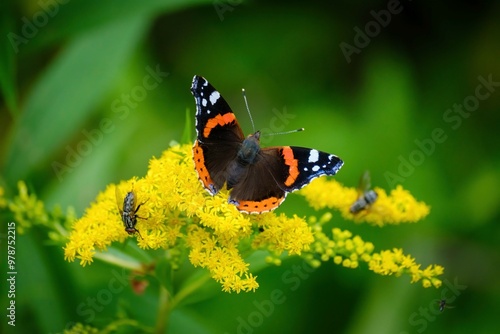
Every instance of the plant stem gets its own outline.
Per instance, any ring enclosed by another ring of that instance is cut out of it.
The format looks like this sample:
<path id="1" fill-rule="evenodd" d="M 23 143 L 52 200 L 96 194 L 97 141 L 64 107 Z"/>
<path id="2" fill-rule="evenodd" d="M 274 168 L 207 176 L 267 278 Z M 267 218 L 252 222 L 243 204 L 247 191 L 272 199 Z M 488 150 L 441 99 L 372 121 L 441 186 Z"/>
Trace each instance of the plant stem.
<path id="1" fill-rule="evenodd" d="M 157 334 L 161 334 L 166 333 L 168 326 L 169 319 L 172 308 L 169 304 L 169 293 L 167 289 L 160 284 L 159 307 L 155 332 Z"/>
<path id="2" fill-rule="evenodd" d="M 198 279 L 192 282 L 179 291 L 174 297 L 171 304 L 172 309 L 177 305 L 184 299 L 187 297 L 203 285 L 210 277 L 211 276 L 207 273 L 198 278 Z"/>
<path id="3" fill-rule="evenodd" d="M 110 252 L 105 253 L 103 252 L 96 252 L 94 256 L 96 258 L 104 262 L 105 262 L 124 268 L 137 271 L 141 271 L 142 267 L 140 262 L 132 258 L 127 256 L 120 257 L 110 253 Z"/>

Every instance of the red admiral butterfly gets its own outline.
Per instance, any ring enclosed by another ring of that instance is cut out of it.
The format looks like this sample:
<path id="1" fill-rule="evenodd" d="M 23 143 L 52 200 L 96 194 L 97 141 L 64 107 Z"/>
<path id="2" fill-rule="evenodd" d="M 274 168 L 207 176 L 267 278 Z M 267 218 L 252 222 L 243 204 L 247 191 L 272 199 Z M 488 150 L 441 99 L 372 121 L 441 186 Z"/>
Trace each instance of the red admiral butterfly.
<path id="1" fill-rule="evenodd" d="M 248 213 L 261 213 L 273 210 L 281 204 L 288 193 L 299 189 L 310 183 L 314 178 L 324 175 L 335 175 L 343 165 L 343 161 L 335 155 L 308 148 L 289 146 L 281 146 L 265 148 L 260 148 L 259 141 L 261 133 L 257 131 L 245 138 L 234 114 L 228 104 L 217 90 L 205 79 L 199 76 L 194 76 L 191 88 L 196 104 L 196 121 L 197 139 L 194 144 L 193 149 L 195 168 L 204 187 L 211 195 L 215 195 L 225 184 L 231 190 L 230 197 L 228 201 L 236 206 L 238 210 Z"/>

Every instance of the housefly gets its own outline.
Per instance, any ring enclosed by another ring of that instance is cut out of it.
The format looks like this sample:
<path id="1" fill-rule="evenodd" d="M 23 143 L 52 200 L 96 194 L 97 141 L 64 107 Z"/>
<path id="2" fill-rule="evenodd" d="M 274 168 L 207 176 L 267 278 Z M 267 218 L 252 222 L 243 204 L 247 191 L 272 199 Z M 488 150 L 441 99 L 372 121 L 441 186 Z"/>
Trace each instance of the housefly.
<path id="1" fill-rule="evenodd" d="M 116 198 L 118 207 L 125 229 L 128 234 L 133 234 L 137 232 L 142 239 L 140 232 L 136 229 L 137 219 L 147 219 L 138 216 L 137 213 L 142 205 L 148 201 L 143 202 L 136 206 L 137 200 L 137 196 L 133 190 L 127 193 L 125 197 L 123 198 L 118 187 L 116 187 Z"/>
<path id="2" fill-rule="evenodd" d="M 351 214 L 355 214 L 365 209 L 376 201 L 377 197 L 377 193 L 373 190 L 371 190 L 371 181 L 369 171 L 365 171 L 361 177 L 358 187 L 358 191 L 360 195 L 356 201 L 351 205 L 350 210 Z"/>

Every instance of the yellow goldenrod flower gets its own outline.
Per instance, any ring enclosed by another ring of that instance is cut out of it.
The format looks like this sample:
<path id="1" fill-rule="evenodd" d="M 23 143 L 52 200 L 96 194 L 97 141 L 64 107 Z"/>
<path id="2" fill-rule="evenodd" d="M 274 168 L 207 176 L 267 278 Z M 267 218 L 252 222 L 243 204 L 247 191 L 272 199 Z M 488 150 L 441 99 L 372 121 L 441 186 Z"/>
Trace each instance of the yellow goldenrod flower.
<path id="1" fill-rule="evenodd" d="M 351 205 L 358 199 L 359 195 L 357 188 L 344 187 L 338 182 L 332 179 L 318 178 L 313 181 L 309 186 L 302 189 L 299 193 L 303 195 L 312 207 L 318 210 L 324 208 L 336 209 L 340 211 L 342 215 L 345 219 L 357 222 L 366 222 L 378 226 L 383 226 L 387 224 L 396 224 L 414 222 L 421 220 L 429 214 L 430 209 L 424 202 L 419 202 L 406 190 L 399 185 L 388 195 L 382 188 L 375 188 L 374 190 L 377 194 L 377 198 L 375 202 L 359 213 L 354 214 L 350 212 Z"/>
<path id="2" fill-rule="evenodd" d="M 19 195 L 14 198 L 14 200 L 9 202 L 8 205 L 9 210 L 14 214 L 14 220 L 17 224 L 17 229 L 20 234 L 22 234 L 33 225 L 36 224 L 47 225 L 49 221 L 49 217 L 45 209 L 43 202 L 37 199 L 36 195 L 32 194 L 28 194 L 28 190 L 26 185 L 23 181 L 19 181 L 18 184 Z"/>
<path id="3" fill-rule="evenodd" d="M 420 265 L 416 264 L 415 259 L 407 255 L 404 255 L 402 249 L 397 249 L 382 251 L 378 253 L 374 253 L 374 245 L 370 242 L 364 242 L 360 236 L 353 236 L 351 232 L 346 230 L 343 231 L 338 228 L 332 228 L 332 240 L 323 231 L 321 225 L 328 221 L 331 214 L 327 213 L 317 222 L 315 218 L 309 220 L 314 223 L 313 228 L 315 241 L 311 245 L 312 255 L 319 256 L 323 263 L 332 259 L 335 264 L 350 268 L 357 268 L 360 262 L 364 262 L 368 264 L 369 270 L 381 275 L 391 275 L 400 276 L 404 274 L 411 276 L 411 283 L 417 282 L 421 280 L 424 287 L 428 287 L 433 286 L 437 288 L 441 285 L 441 281 L 436 277 L 443 274 L 444 268 L 436 265 L 430 266 L 424 270 L 420 270 Z"/>
<path id="4" fill-rule="evenodd" d="M 282 214 L 269 213 L 257 216 L 240 213 L 233 205 L 227 202 L 228 192 L 224 190 L 212 197 L 203 190 L 194 169 L 190 145 L 176 145 L 165 151 L 161 157 L 150 161 L 148 173 L 144 178 L 122 182 L 118 185 L 109 185 L 97 198 L 86 211 L 84 216 L 73 224 L 72 230 L 65 248 L 65 259 L 69 261 L 79 259 L 82 266 L 91 263 L 96 252 L 102 252 L 115 241 L 122 242 L 129 236 L 125 230 L 119 211 L 123 209 L 123 200 L 128 192 L 134 191 L 137 205 L 143 202 L 136 214 L 138 218 L 135 227 L 140 233 L 134 235 L 140 248 L 147 249 L 173 249 L 187 246 L 189 250 L 189 259 L 193 265 L 208 269 L 213 279 L 221 283 L 223 291 L 254 291 L 258 286 L 256 277 L 251 274 L 240 252 L 240 248 L 244 245 L 256 248 L 265 248 L 278 255 L 285 251 L 289 254 L 301 254 L 314 239 L 310 228 L 305 220 L 296 216 L 289 218 Z M 116 190 L 118 186 L 122 198 L 117 199 Z M 265 230 L 261 233 L 255 233 L 259 227 Z"/>
<path id="5" fill-rule="evenodd" d="M 160 158 L 153 158 L 149 164 L 149 170 L 144 178 L 134 178 L 116 185 L 109 185 L 97 198 L 86 211 L 83 217 L 74 223 L 65 249 L 65 258 L 69 261 L 79 259 L 82 266 L 91 263 L 97 252 L 104 252 L 114 241 L 122 242 L 133 235 L 141 249 L 168 249 L 170 254 L 185 254 L 183 249 L 187 248 L 189 261 L 195 266 L 207 269 L 213 279 L 220 283 L 223 291 L 229 292 L 254 291 L 259 286 L 242 254 L 259 249 L 268 251 L 267 262 L 280 266 L 282 253 L 303 256 L 312 267 L 317 267 L 323 262 L 331 260 L 335 263 L 348 268 L 357 268 L 362 263 L 367 263 L 370 270 L 381 275 L 410 275 L 413 282 L 422 281 L 424 286 L 439 286 L 441 281 L 435 277 L 442 274 L 444 268 L 434 265 L 422 271 L 414 259 L 397 249 L 374 253 L 374 245 L 349 232 L 334 227 L 331 239 L 323 230 L 323 225 L 332 219 L 333 214 L 328 212 L 319 218 L 311 217 L 307 220 L 295 215 L 290 218 L 284 214 L 266 213 L 259 215 L 250 215 L 239 212 L 234 205 L 228 203 L 228 191 L 223 189 L 214 196 L 210 196 L 202 187 L 195 172 L 190 145 L 175 145 L 164 152 Z M 349 208 L 357 198 L 357 190 L 344 187 L 337 182 L 319 178 L 301 191 L 315 209 L 328 207 L 338 209 L 346 219 L 364 220 L 380 226 L 389 223 L 395 224 L 407 221 L 416 221 L 428 214 L 429 208 L 423 203 L 418 202 L 406 191 L 398 186 L 388 197 L 382 189 L 375 189 L 379 197 L 375 203 L 360 215 L 350 213 Z M 120 212 L 124 210 L 124 199 L 129 192 L 133 192 L 136 221 L 128 219 L 138 233 L 129 225 L 127 234 Z"/>
<path id="6" fill-rule="evenodd" d="M 399 276 L 404 273 L 412 276 L 412 283 L 422 280 L 423 287 L 428 287 L 433 286 L 437 288 L 441 286 L 442 282 L 436 276 L 442 275 L 444 271 L 443 267 L 436 265 L 432 265 L 423 270 L 420 269 L 420 265 L 416 264 L 415 259 L 407 255 L 404 255 L 402 250 L 394 248 L 393 250 L 386 250 L 372 255 L 372 258 L 369 262 L 369 269 L 381 275 L 392 275 Z"/>
<path id="7" fill-rule="evenodd" d="M 81 323 L 77 323 L 69 329 L 64 329 L 64 334 L 96 334 L 100 332 L 98 329 L 89 325 L 84 325 Z"/>
<path id="8" fill-rule="evenodd" d="M 7 208 L 13 215 L 12 219 L 16 224 L 17 231 L 21 234 L 25 233 L 34 226 L 40 225 L 44 228 L 49 229 L 48 235 L 51 240 L 60 243 L 67 241 L 67 230 L 75 218 L 75 212 L 72 207 L 68 207 L 65 213 L 61 208 L 57 206 L 52 209 L 52 211 L 47 211 L 43 202 L 37 198 L 35 194 L 28 192 L 28 188 L 23 180 L 17 183 L 19 194 L 12 199 L 3 198 L 3 189 L 0 188 L 0 209 Z"/>

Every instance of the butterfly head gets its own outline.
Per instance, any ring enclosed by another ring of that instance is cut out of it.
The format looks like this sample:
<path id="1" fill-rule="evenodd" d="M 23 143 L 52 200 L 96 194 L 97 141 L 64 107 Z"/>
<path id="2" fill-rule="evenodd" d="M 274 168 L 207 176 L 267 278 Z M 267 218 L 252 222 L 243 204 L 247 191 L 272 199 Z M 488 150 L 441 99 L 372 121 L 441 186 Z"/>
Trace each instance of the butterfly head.
<path id="1" fill-rule="evenodd" d="M 242 143 L 237 155 L 240 162 L 244 164 L 252 164 L 255 162 L 257 155 L 260 150 L 260 131 L 258 131 L 253 134 L 249 135 Z"/>

